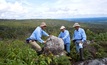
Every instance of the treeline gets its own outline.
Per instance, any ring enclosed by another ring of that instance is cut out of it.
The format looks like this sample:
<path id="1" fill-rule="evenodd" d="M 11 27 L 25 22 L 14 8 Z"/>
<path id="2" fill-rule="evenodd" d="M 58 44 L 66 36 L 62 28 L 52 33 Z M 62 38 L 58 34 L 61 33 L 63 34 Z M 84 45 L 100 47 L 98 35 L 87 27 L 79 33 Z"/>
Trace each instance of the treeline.
<path id="1" fill-rule="evenodd" d="M 40 20 L 38 19 L 36 20 L 0 20 L 0 38 L 3 39 L 7 38 L 8 39 L 12 39 L 10 38 L 15 39 L 24 39 L 30 35 L 36 27 L 40 25 L 40 23 L 44 21 L 45 22 L 47 23 L 47 27 L 46 30 L 49 34 L 58 36 L 58 35 L 60 31 L 59 27 L 63 25 L 67 28 L 65 29 L 68 29 L 71 35 L 71 39 L 73 34 L 74 28 L 72 27 L 74 23 L 75 22 L 69 22 L 61 20 L 56 20 L 46 19 L 48 20 L 44 19 Z M 89 24 L 85 23 L 80 23 L 81 27 L 83 27 L 85 30 L 88 36 L 87 35 L 89 41 L 90 40 L 102 40 L 107 41 L 107 29 L 105 23 L 104 25 L 102 24 L 97 24 L 87 23 Z"/>

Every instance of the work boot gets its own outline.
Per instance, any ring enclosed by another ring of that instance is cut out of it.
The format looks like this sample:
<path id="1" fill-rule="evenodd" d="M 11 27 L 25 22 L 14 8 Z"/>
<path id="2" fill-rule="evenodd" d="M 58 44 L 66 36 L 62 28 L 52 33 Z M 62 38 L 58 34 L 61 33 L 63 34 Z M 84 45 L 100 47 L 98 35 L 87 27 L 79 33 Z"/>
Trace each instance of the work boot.
<path id="1" fill-rule="evenodd" d="M 37 54 L 37 55 L 41 55 L 42 53 L 42 51 L 38 51 Z"/>
<path id="2" fill-rule="evenodd" d="M 67 56 L 70 56 L 70 53 L 67 53 Z"/>
<path id="3" fill-rule="evenodd" d="M 83 52 L 83 48 L 81 48 L 79 49 L 80 53 L 80 60 L 83 61 L 84 61 Z"/>
<path id="4" fill-rule="evenodd" d="M 43 53 L 44 49 L 43 47 L 41 51 L 37 51 L 37 54 L 40 55 Z"/>

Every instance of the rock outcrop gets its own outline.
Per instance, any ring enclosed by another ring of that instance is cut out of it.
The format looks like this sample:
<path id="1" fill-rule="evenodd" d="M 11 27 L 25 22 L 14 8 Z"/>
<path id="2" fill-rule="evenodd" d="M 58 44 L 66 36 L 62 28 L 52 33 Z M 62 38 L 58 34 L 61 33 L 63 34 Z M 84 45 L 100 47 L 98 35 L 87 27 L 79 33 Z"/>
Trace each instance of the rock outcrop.
<path id="1" fill-rule="evenodd" d="M 82 62 L 78 62 L 72 65 L 107 65 L 107 58 L 102 58 L 104 59 L 99 59 L 91 60 L 87 60 Z"/>
<path id="2" fill-rule="evenodd" d="M 64 55 L 65 54 L 64 51 L 64 43 L 62 39 L 55 36 L 51 36 L 47 39 L 47 43 L 45 44 L 43 53 L 46 54 L 50 54 L 51 53 L 55 55 Z"/>

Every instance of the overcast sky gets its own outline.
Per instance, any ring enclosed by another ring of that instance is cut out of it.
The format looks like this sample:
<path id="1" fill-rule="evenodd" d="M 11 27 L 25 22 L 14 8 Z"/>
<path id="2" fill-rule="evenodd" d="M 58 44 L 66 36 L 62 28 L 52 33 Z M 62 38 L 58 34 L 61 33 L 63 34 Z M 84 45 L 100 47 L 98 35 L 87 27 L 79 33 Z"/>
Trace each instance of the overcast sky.
<path id="1" fill-rule="evenodd" d="M 39 19 L 44 18 L 69 18 L 84 17 L 107 17 L 107 0 L 0 0 L 0 19 L 34 19 L 41 18 Z"/>

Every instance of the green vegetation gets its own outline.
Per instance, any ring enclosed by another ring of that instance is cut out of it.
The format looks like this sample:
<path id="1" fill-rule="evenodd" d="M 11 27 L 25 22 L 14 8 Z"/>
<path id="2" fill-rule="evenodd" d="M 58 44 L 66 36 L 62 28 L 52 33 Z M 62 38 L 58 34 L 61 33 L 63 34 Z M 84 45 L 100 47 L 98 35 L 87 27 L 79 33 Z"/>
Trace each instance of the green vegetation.
<path id="1" fill-rule="evenodd" d="M 70 63 L 69 57 L 66 56 L 56 57 L 51 54 L 47 56 L 42 54 L 43 55 L 38 56 L 36 52 L 32 49 L 31 48 L 28 44 L 25 43 L 25 39 L 30 36 L 30 35 L 37 26 L 40 25 L 41 22 L 46 22 L 48 26 L 47 25 L 46 32 L 47 32 L 52 35 L 58 36 L 58 35 L 60 31 L 59 29 L 61 25 L 67 26 L 66 27 L 69 31 L 71 35 L 71 39 L 73 34 L 74 28 L 72 28 L 72 24 L 73 26 L 74 22 L 68 22 L 63 20 L 59 20 L 43 19 L 39 19 L 35 20 L 0 20 L 0 65 L 71 65 L 73 61 L 79 61 L 78 54 L 76 54 L 75 46 L 71 41 L 71 50 L 70 57 L 72 58 Z M 104 23 L 97 24 L 93 23 L 80 23 L 81 25 L 85 30 L 87 35 L 87 39 L 91 41 L 91 44 L 87 45 L 92 47 L 94 48 L 90 49 L 89 51 L 89 47 L 85 48 L 84 51 L 85 59 L 91 59 L 107 57 L 107 28 L 105 24 L 107 24 L 107 23 L 103 24 Z M 92 51 L 95 50 L 95 52 L 90 52 L 90 50 Z M 45 39 L 47 38 L 42 37 Z"/>

